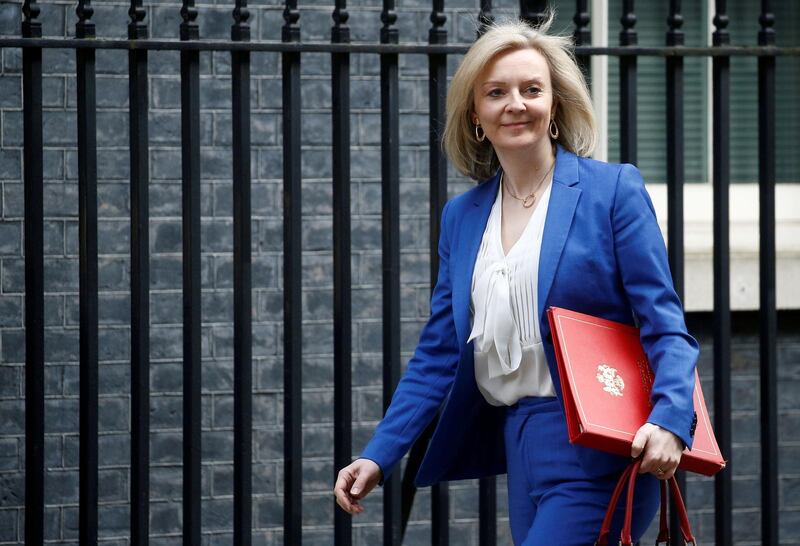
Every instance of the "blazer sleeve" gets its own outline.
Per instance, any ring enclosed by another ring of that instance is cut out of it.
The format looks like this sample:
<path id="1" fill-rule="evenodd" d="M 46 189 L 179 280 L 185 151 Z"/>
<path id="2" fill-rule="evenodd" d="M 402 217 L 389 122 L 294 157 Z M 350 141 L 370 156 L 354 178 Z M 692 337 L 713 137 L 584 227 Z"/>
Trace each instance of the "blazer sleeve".
<path id="1" fill-rule="evenodd" d="M 439 265 L 437 282 L 432 295 L 430 316 L 421 333 L 418 344 L 405 372 L 394 393 L 390 405 L 360 457 L 372 460 L 380 466 L 385 480 L 416 439 L 433 418 L 447 395 L 454 379 L 460 353 L 452 309 L 452 290 L 450 270 L 450 236 L 447 218 L 450 201 L 443 208 L 438 249 Z"/>
<path id="2" fill-rule="evenodd" d="M 687 333 L 682 306 L 673 286 L 664 243 L 651 200 L 645 188 L 641 174 L 636 167 L 627 164 L 622 166 L 618 176 L 613 211 L 613 225 L 616 260 L 625 290 L 635 316 L 639 323 L 641 341 L 655 375 L 651 396 L 652 409 L 647 421 L 673 432 L 691 449 L 693 434 L 695 367 L 699 352 L 698 342 Z"/>

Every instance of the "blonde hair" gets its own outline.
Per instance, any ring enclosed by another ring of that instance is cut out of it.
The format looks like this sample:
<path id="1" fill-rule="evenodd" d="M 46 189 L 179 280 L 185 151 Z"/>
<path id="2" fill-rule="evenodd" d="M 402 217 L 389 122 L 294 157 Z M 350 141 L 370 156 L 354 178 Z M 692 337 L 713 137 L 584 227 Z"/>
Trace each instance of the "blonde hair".
<path id="1" fill-rule="evenodd" d="M 556 104 L 555 119 L 559 132 L 557 142 L 576 155 L 587 156 L 594 150 L 597 140 L 596 122 L 590 96 L 584 77 L 574 57 L 571 37 L 547 34 L 555 16 L 552 10 L 547 18 L 537 29 L 522 21 L 514 21 L 495 23 L 470 47 L 451 81 L 446 102 L 447 117 L 442 143 L 445 152 L 457 170 L 468 177 L 481 181 L 493 176 L 500 165 L 491 143 L 487 139 L 479 143 L 475 136 L 475 128 L 471 119 L 474 108 L 473 87 L 478 76 L 491 59 L 501 52 L 517 49 L 533 48 L 543 55 L 549 67 L 554 100 Z"/>

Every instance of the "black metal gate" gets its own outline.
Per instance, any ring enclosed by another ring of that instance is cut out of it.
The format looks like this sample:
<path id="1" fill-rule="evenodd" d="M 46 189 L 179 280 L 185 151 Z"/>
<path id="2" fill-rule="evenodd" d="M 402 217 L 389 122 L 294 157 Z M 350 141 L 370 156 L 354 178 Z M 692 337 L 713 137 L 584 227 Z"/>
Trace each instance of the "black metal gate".
<path id="1" fill-rule="evenodd" d="M 331 54 L 333 102 L 332 120 L 334 220 L 335 468 L 351 462 L 351 386 L 350 89 L 350 54 L 367 53 L 380 56 L 382 157 L 384 404 L 388 403 L 400 375 L 399 106 L 399 55 L 426 54 L 429 62 L 431 281 L 436 279 L 438 229 L 441 209 L 447 198 L 447 169 L 438 140 L 443 127 L 448 55 L 464 53 L 470 44 L 448 44 L 443 0 L 433 0 L 428 43 L 399 44 L 394 0 L 382 2 L 380 43 L 351 44 L 346 0 L 336 0 L 330 43 L 301 43 L 297 0 L 286 0 L 282 41 L 251 41 L 246 0 L 236 0 L 230 41 L 200 40 L 194 0 L 183 0 L 179 40 L 150 40 L 142 0 L 131 0 L 127 40 L 96 39 L 90 0 L 79 0 L 74 39 L 43 39 L 37 2 L 25 0 L 21 37 L 0 37 L 0 47 L 23 49 L 25 322 L 26 341 L 25 390 L 25 542 L 33 546 L 44 543 L 44 340 L 42 48 L 73 48 L 77 58 L 80 260 L 80 545 L 97 544 L 98 514 L 98 325 L 97 194 L 95 52 L 99 49 L 128 50 L 129 66 L 131 241 L 131 360 L 132 429 L 130 538 L 135 546 L 149 543 L 149 427 L 148 52 L 166 50 L 180 51 L 181 103 L 184 336 L 183 365 L 183 544 L 201 545 L 200 502 L 200 141 L 199 52 L 230 51 L 232 71 L 234 234 L 234 544 L 250 545 L 252 527 L 251 482 L 251 345 L 250 59 L 253 52 L 280 53 L 283 73 L 284 429 L 284 543 L 301 545 L 301 218 L 300 63 L 304 52 L 323 52 Z M 800 48 L 775 48 L 774 18 L 768 0 L 763 0 L 757 47 L 730 47 L 725 0 L 716 0 L 712 47 L 684 47 L 679 0 L 671 0 L 664 47 L 638 47 L 633 0 L 625 0 L 618 47 L 589 47 L 587 0 L 577 0 L 574 20 L 577 54 L 585 69 L 592 55 L 620 57 L 621 160 L 636 163 L 637 60 L 641 56 L 664 57 L 667 77 L 669 257 L 678 294 L 683 295 L 683 64 L 687 55 L 713 58 L 714 313 L 714 400 L 716 433 L 723 453 L 731 452 L 729 212 L 729 68 L 731 56 L 758 57 L 758 123 L 760 209 L 761 472 L 762 544 L 778 543 L 775 245 L 775 57 L 800 55 Z M 393 475 L 384 490 L 384 544 L 400 544 L 414 495 L 413 476 L 424 450 L 424 439 L 413 450 L 405 476 Z M 716 477 L 716 543 L 732 544 L 732 497 L 730 472 Z M 486 478 L 480 485 L 480 545 L 496 543 L 495 480 Z M 448 487 L 442 483 L 433 489 L 433 544 L 448 544 Z M 352 543 L 351 518 L 337 509 L 335 519 L 335 544 Z M 547 1 L 521 0 L 521 17 L 535 22 L 544 18 Z M 484 27 L 493 20 L 491 0 L 481 0 L 479 20 Z"/>

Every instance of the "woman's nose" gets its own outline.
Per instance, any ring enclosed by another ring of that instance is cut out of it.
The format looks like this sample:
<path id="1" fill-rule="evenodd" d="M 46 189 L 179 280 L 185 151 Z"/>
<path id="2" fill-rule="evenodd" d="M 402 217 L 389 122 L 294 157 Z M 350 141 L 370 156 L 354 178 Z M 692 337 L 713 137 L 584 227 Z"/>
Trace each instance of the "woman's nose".
<path id="1" fill-rule="evenodd" d="M 509 99 L 506 108 L 510 111 L 516 112 L 525 110 L 525 105 L 519 93 L 513 90 L 508 96 Z"/>

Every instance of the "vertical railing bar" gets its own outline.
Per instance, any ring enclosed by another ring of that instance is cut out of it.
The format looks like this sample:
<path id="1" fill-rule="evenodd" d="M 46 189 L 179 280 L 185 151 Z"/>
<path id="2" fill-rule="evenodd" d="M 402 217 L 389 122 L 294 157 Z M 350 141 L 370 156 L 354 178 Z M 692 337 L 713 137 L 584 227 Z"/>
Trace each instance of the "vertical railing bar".
<path id="1" fill-rule="evenodd" d="M 352 362 L 351 261 L 350 123 L 350 53 L 333 53 L 331 57 L 332 71 L 332 105 L 333 223 L 334 296 L 334 482 L 337 470 L 350 464 L 352 456 L 352 390 L 351 386 Z M 332 16 L 334 23 L 331 32 L 331 42 L 346 44 L 350 42 L 349 28 L 346 23 L 349 17 L 346 7 L 346 0 L 337 0 Z M 337 507 L 334 502 L 335 546 L 350 546 L 352 542 L 352 517 Z"/>
<path id="2" fill-rule="evenodd" d="M 234 264 L 234 434 L 233 533 L 235 546 L 250 546 L 252 542 L 252 314 L 251 269 L 251 204 L 250 71 L 250 50 L 231 52 L 232 97 L 233 212 Z M 235 42 L 246 42 L 250 41 L 249 13 L 246 0 L 237 0 L 232 14 L 234 22 L 231 28 L 231 40 Z"/>
<path id="3" fill-rule="evenodd" d="M 438 244 L 442 210 L 447 200 L 447 162 L 442 150 L 441 140 L 444 130 L 446 115 L 445 107 L 447 88 L 447 58 L 445 54 L 429 54 L 429 161 L 430 181 L 429 185 L 430 219 L 430 252 L 431 292 L 438 279 Z M 446 546 L 449 542 L 449 490 L 447 482 L 441 482 L 432 486 L 431 493 L 432 515 L 432 546 Z M 430 18 L 432 25 L 429 31 L 429 45 L 447 44 L 446 16 L 444 12 L 444 0 L 434 0 Z"/>
<path id="4" fill-rule="evenodd" d="M 82 545 L 93 546 L 97 544 L 98 521 L 98 293 L 97 220 L 96 99 L 96 79 L 95 50 L 91 48 L 77 48 L 76 53 L 78 164 L 79 217 L 79 298 L 80 345 L 79 430 L 79 540 Z M 89 0 L 80 0 L 76 10 L 79 20 L 76 24 L 76 38 L 95 38 L 95 26 L 91 20 L 93 9 Z"/>
<path id="5" fill-rule="evenodd" d="M 385 53 L 380 55 L 381 107 L 381 169 L 382 191 L 382 236 L 383 346 L 383 410 L 387 409 L 400 378 L 400 270 L 399 205 L 399 86 L 398 53 Z M 383 514 L 384 522 L 383 536 L 384 546 L 399 546 L 402 540 L 401 497 L 400 472 L 393 472 L 384 483 Z M 380 33 L 380 42 L 386 44 L 398 44 L 398 29 L 394 26 L 397 19 L 394 0 L 384 0 L 381 15 L 382 27 Z"/>
<path id="6" fill-rule="evenodd" d="M 302 382 L 302 251 L 301 139 L 300 52 L 284 52 L 282 58 L 283 190 L 283 217 L 284 349 L 284 543 L 301 546 L 302 542 L 302 418 L 301 412 Z M 296 0 L 287 0 L 283 14 L 285 23 L 282 29 L 282 42 L 300 42 L 299 13 Z"/>
<path id="7" fill-rule="evenodd" d="M 638 136 L 637 123 L 637 57 L 633 55 L 627 55 L 619 57 L 620 83 L 620 162 L 637 164 L 637 140 Z M 635 46 L 638 42 L 637 33 L 635 29 L 636 17 L 634 10 L 634 0 L 623 0 L 623 14 L 620 20 L 623 28 L 620 33 L 620 46 Z"/>
<path id="8" fill-rule="evenodd" d="M 590 17 L 588 9 L 588 0 L 576 0 L 576 12 L 573 19 L 575 26 L 573 37 L 576 46 L 586 46 L 591 45 Z M 576 60 L 589 84 L 591 69 L 590 55 L 576 55 Z"/>
<path id="9" fill-rule="evenodd" d="M 401 520 L 400 529 L 400 536 L 404 537 L 416 494 L 417 490 L 415 483 L 416 476 L 420 467 L 429 443 L 439 419 L 434 419 L 423 431 L 411 447 L 401 482 L 401 505 L 400 516 Z"/>
<path id="10" fill-rule="evenodd" d="M 536 27 L 546 20 L 548 15 L 548 0 L 520 0 L 520 19 Z"/>
<path id="11" fill-rule="evenodd" d="M 180 52 L 181 72 L 181 102 L 182 214 L 183 258 L 183 546 L 193 546 L 200 544 L 201 536 L 201 333 L 201 269 L 200 150 L 199 51 L 184 50 Z M 199 30 L 195 20 L 198 13 L 193 0 L 183 0 L 181 11 L 180 40 L 186 41 L 199 39 Z"/>
<path id="12" fill-rule="evenodd" d="M 684 194 L 684 120 L 683 77 L 684 61 L 682 56 L 668 56 L 666 60 L 666 83 L 667 87 L 666 104 L 667 126 L 666 138 L 667 150 L 667 196 L 668 218 L 667 232 L 669 261 L 674 288 L 680 299 L 684 299 L 684 216 L 683 212 Z M 670 0 L 670 12 L 667 19 L 666 46 L 684 46 L 684 34 L 681 28 L 683 23 L 680 0 Z M 672 546 L 678 546 L 682 538 L 679 529 L 680 524 L 677 511 L 672 500 L 670 512 L 670 538 Z M 686 476 L 684 471 L 678 471 L 675 476 L 681 490 L 686 491 Z"/>
<path id="13" fill-rule="evenodd" d="M 495 476 L 483 478 L 479 481 L 479 510 L 480 514 L 479 529 L 479 546 L 495 546 L 497 543 L 497 486 Z"/>
<path id="14" fill-rule="evenodd" d="M 667 101 L 666 105 L 667 121 L 667 182 L 668 204 L 668 249 L 674 287 L 679 297 L 683 300 L 684 288 L 684 242 L 683 219 L 684 147 L 683 56 L 667 56 L 666 64 Z M 667 20 L 669 29 L 666 34 L 666 42 L 668 46 L 684 46 L 684 34 L 681 28 L 683 21 L 681 13 L 680 0 L 670 0 L 670 15 Z"/>
<path id="15" fill-rule="evenodd" d="M 149 187 L 148 62 L 148 52 L 144 49 L 133 49 L 128 52 L 129 64 L 129 138 L 131 150 L 130 156 L 131 280 L 131 494 L 130 533 L 132 546 L 146 546 L 149 542 L 149 452 L 150 406 L 149 313 Z M 143 21 L 147 13 L 140 0 L 132 0 L 129 12 L 131 20 L 128 26 L 128 36 L 130 40 L 148 39 L 148 27 Z"/>
<path id="16" fill-rule="evenodd" d="M 24 180 L 25 321 L 25 536 L 25 545 L 30 546 L 39 546 L 43 544 L 44 518 L 44 327 L 43 166 L 42 90 L 42 49 L 37 47 L 22 47 L 23 60 Z M 24 38 L 38 38 L 42 37 L 41 22 L 37 20 L 41 9 L 34 0 L 25 0 L 22 9 L 24 16 L 20 31 Z"/>
<path id="17" fill-rule="evenodd" d="M 760 237 L 759 266 L 760 292 L 759 322 L 760 326 L 760 390 L 761 454 L 761 532 L 762 544 L 775 544 L 779 543 L 778 444 L 777 336 L 776 292 L 776 251 L 775 228 L 776 137 L 775 108 L 776 95 L 775 78 L 776 61 L 774 56 L 758 56 L 759 106 L 759 215 Z M 760 46 L 775 46 L 774 16 L 769 0 L 762 0 L 758 41 Z"/>
<path id="18" fill-rule="evenodd" d="M 713 81 L 713 242 L 714 303 L 714 425 L 717 438 L 722 454 L 731 454 L 731 429 L 730 358 L 731 328 L 730 303 L 729 198 L 730 151 L 729 98 L 730 56 L 715 56 L 712 61 Z M 715 528 L 716 544 L 732 544 L 732 466 L 715 476 Z M 716 0 L 716 11 L 713 21 L 715 28 L 712 36 L 714 46 L 723 46 L 729 44 L 728 21 L 725 0 Z"/>
<path id="19" fill-rule="evenodd" d="M 488 28 L 494 21 L 494 17 L 492 13 L 492 0 L 480 0 L 480 10 L 478 16 L 478 22 L 477 39 L 488 30 Z"/>

